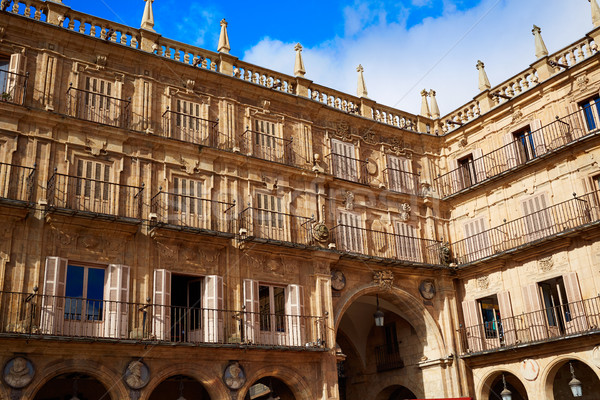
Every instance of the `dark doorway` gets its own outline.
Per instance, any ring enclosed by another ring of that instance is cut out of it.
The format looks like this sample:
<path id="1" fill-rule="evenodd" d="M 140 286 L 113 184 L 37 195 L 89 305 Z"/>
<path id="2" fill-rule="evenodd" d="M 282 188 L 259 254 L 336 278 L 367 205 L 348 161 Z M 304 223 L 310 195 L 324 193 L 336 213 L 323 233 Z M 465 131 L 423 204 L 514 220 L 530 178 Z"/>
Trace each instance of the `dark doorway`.
<path id="1" fill-rule="evenodd" d="M 204 387 L 196 379 L 183 375 L 177 375 L 169 378 L 160 383 L 153 391 L 148 400 L 156 400 L 175 399 L 183 397 L 187 400 L 210 400 L 210 396 Z"/>
<path id="2" fill-rule="evenodd" d="M 58 376 L 52 379 L 43 386 L 35 396 L 33 400 L 69 400 L 75 396 L 81 400 L 110 400 L 111 398 L 108 394 L 108 390 L 96 379 L 88 375 L 77 373 L 70 373 Z"/>

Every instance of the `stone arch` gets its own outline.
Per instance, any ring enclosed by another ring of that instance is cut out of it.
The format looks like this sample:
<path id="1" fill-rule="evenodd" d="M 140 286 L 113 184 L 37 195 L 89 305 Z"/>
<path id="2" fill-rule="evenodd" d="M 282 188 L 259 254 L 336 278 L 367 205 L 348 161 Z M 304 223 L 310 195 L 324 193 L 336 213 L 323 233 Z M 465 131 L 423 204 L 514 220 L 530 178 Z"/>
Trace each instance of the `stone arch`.
<path id="1" fill-rule="evenodd" d="M 129 393 L 123 382 L 121 373 L 115 371 L 109 368 L 104 365 L 92 360 L 69 359 L 49 363 L 39 370 L 39 378 L 35 378 L 31 385 L 27 389 L 23 391 L 23 398 L 33 399 L 36 395 L 49 381 L 58 376 L 68 373 L 83 373 L 97 379 L 107 390 L 111 400 L 115 400 L 129 397 Z"/>
<path id="2" fill-rule="evenodd" d="M 586 360 L 576 355 L 568 355 L 555 358 L 540 372 L 540 377 L 542 384 L 542 390 L 546 398 L 553 398 L 553 389 L 554 381 L 559 369 L 563 367 L 567 362 L 572 361 L 576 361 L 580 362 L 588 367 L 595 373 L 600 381 L 600 374 L 597 368 L 590 366 Z"/>
<path id="3" fill-rule="evenodd" d="M 407 391 L 420 398 L 421 396 L 417 394 L 414 393 L 417 393 L 406 386 L 407 385 L 395 384 L 397 385 L 392 385 L 385 388 L 376 395 L 375 400 L 388 400 L 390 396 L 392 396 L 396 391 L 400 389 L 404 389 Z"/>
<path id="4" fill-rule="evenodd" d="M 271 376 L 280 380 L 286 384 L 292 392 L 296 400 L 313 400 L 319 397 L 318 395 L 312 392 L 309 385 L 300 373 L 288 367 L 278 366 L 271 366 L 261 368 L 253 373 L 251 376 L 247 376 L 246 384 L 239 390 L 238 396 L 238 400 L 243 400 L 251 385 L 263 378 Z"/>
<path id="5" fill-rule="evenodd" d="M 344 314 L 352 304 L 356 300 L 362 296 L 369 295 L 379 294 L 380 298 L 384 298 L 391 303 L 397 306 L 399 310 L 395 312 L 411 324 L 420 337 L 427 339 L 427 343 L 434 341 L 436 346 L 429 345 L 428 347 L 438 349 L 438 358 L 444 358 L 448 353 L 439 327 L 427 309 L 414 296 L 402 289 L 395 287 L 389 290 L 385 290 L 373 283 L 359 286 L 350 291 L 340 298 L 340 305 L 334 312 L 334 336 L 336 335 L 342 318 Z"/>
<path id="6" fill-rule="evenodd" d="M 489 400 L 489 393 L 495 380 L 504 373 L 508 374 L 519 382 L 527 397 L 531 399 L 534 399 L 530 396 L 526 386 L 523 382 L 519 377 L 519 372 L 506 368 L 501 370 L 494 370 L 487 373 L 484 378 L 479 381 L 479 387 L 475 391 L 477 395 L 475 398 L 483 400 Z M 510 379 L 506 379 L 509 383 Z"/>
<path id="7" fill-rule="evenodd" d="M 140 400 L 147 400 L 155 389 L 165 380 L 173 376 L 180 375 L 188 376 L 197 380 L 204 388 L 208 393 L 211 399 L 223 399 L 231 397 L 228 391 L 219 376 L 216 380 L 214 374 L 204 373 L 198 369 L 190 368 L 189 362 L 186 364 L 177 364 L 160 370 L 157 374 L 153 375 L 149 383 L 142 391 L 140 398 Z"/>

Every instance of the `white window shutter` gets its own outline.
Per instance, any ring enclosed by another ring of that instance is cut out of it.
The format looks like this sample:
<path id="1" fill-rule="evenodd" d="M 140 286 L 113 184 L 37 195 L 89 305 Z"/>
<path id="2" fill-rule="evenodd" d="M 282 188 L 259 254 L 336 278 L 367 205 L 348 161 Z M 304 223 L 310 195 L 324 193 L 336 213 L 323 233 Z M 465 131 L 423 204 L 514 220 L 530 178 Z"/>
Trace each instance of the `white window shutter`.
<path id="1" fill-rule="evenodd" d="M 571 321 L 567 321 L 568 327 L 578 332 L 584 330 L 588 329 L 588 325 L 586 317 L 585 307 L 579 285 L 577 273 L 575 272 L 571 272 L 563 275 L 563 280 L 567 297 L 568 305 L 568 309 Z"/>
<path id="2" fill-rule="evenodd" d="M 482 319 L 477 300 L 462 301 L 462 305 L 464 320 L 464 329 L 466 337 L 467 352 L 475 352 L 483 350 L 483 338 L 484 340 L 483 332 Z"/>
<path id="3" fill-rule="evenodd" d="M 251 279 L 245 279 L 243 284 L 245 313 L 244 318 L 244 340 L 250 343 L 254 343 L 258 342 L 259 338 L 259 282 Z"/>
<path id="4" fill-rule="evenodd" d="M 286 343 L 291 346 L 302 346 L 303 344 L 305 326 L 303 317 L 304 305 L 303 303 L 304 299 L 303 286 L 292 284 L 287 286 L 286 294 L 287 334 L 287 338 Z"/>
<path id="5" fill-rule="evenodd" d="M 398 236 L 396 237 L 397 255 L 398 259 L 419 262 L 423 262 L 421 244 L 417 236 L 415 227 L 406 223 L 396 222 L 396 233 Z"/>
<path id="6" fill-rule="evenodd" d="M 223 341 L 223 325 L 224 321 L 223 316 L 223 277 L 215 275 L 209 275 L 204 278 L 204 286 L 202 303 L 203 315 L 203 326 L 204 342 L 213 343 L 218 343 Z"/>
<path id="7" fill-rule="evenodd" d="M 529 328 L 530 337 L 526 338 L 526 341 L 533 340 L 533 341 L 548 338 L 548 328 L 546 322 L 546 318 L 544 310 L 543 310 L 539 287 L 537 283 L 532 283 L 522 287 L 523 301 L 526 313 L 523 317 L 523 328 Z"/>
<path id="8" fill-rule="evenodd" d="M 533 144 L 534 144 L 535 156 L 538 157 L 546 153 L 548 150 L 545 143 L 544 132 L 542 125 L 541 120 L 537 119 L 533 119 L 530 126 Z"/>
<path id="9" fill-rule="evenodd" d="M 43 292 L 41 315 L 41 331 L 46 334 L 62 334 L 64 322 L 65 290 L 68 259 L 56 257 L 47 257 L 46 262 L 44 275 Z"/>
<path id="10" fill-rule="evenodd" d="M 127 338 L 128 336 L 129 289 L 130 267 L 126 265 L 116 264 L 110 264 L 107 269 L 104 298 L 105 302 L 104 307 L 105 318 L 104 323 L 104 333 L 105 337 L 118 338 Z"/>
<path id="11" fill-rule="evenodd" d="M 503 136 L 505 159 L 506 157 L 506 163 L 507 169 L 511 169 L 519 165 L 520 161 L 518 154 L 519 154 L 517 148 L 517 144 L 514 137 L 512 133 L 508 133 Z M 502 165 L 499 166 L 502 167 Z"/>
<path id="12" fill-rule="evenodd" d="M 478 183 L 481 182 L 487 178 L 487 174 L 484 161 L 482 149 L 477 148 L 473 150 L 473 160 L 476 177 L 476 180 Z"/>
<path id="13" fill-rule="evenodd" d="M 15 53 L 11 55 L 9 63 L 9 73 L 7 78 L 7 82 L 6 93 L 10 95 L 11 101 L 19 101 L 21 97 L 21 93 L 23 84 L 23 77 L 14 74 L 23 74 L 25 67 L 25 56 L 20 53 Z"/>
<path id="14" fill-rule="evenodd" d="M 508 346 L 516 344 L 516 330 L 515 321 L 513 317 L 512 304 L 511 305 L 510 293 L 507 291 L 502 291 L 497 294 L 498 301 L 500 314 L 500 321 L 504 335 L 504 344 Z"/>
<path id="15" fill-rule="evenodd" d="M 449 162 L 449 181 L 450 188 L 449 192 L 444 194 L 448 195 L 457 192 L 461 190 L 465 187 L 465 183 L 463 177 L 462 169 L 463 168 L 459 169 L 458 159 L 451 158 L 448 162 Z"/>
<path id="16" fill-rule="evenodd" d="M 171 272 L 165 269 L 156 269 L 154 272 L 154 293 L 152 321 L 153 333 L 157 340 L 170 340 L 171 334 L 171 278 Z"/>

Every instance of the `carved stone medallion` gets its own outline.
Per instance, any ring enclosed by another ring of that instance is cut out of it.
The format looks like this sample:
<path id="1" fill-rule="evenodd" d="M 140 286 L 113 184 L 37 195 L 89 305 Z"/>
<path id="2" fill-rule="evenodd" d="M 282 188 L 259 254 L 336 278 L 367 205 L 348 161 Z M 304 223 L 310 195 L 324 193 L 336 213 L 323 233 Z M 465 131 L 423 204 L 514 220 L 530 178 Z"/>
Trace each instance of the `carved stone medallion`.
<path id="1" fill-rule="evenodd" d="M 488 289 L 489 287 L 489 277 L 487 276 L 482 276 L 477 278 L 477 285 L 478 289 L 483 290 Z"/>
<path id="2" fill-rule="evenodd" d="M 312 233 L 313 237 L 317 242 L 322 243 L 326 243 L 329 239 L 329 237 L 330 233 L 328 228 L 325 224 L 321 223 L 315 223 L 313 226 Z"/>
<path id="3" fill-rule="evenodd" d="M 223 376 L 223 381 L 228 388 L 232 390 L 238 390 L 244 385 L 246 381 L 246 377 L 243 369 L 238 362 L 233 362 L 226 366 Z"/>
<path id="4" fill-rule="evenodd" d="M 435 297 L 436 293 L 435 285 L 434 284 L 433 280 L 422 280 L 419 286 L 419 291 L 422 297 L 427 300 L 431 300 Z"/>
<path id="5" fill-rule="evenodd" d="M 552 256 L 548 256 L 550 257 L 545 257 L 539 260 L 538 261 L 538 266 L 539 270 L 543 272 L 547 272 L 551 270 L 554 266 L 554 262 Z"/>
<path id="6" fill-rule="evenodd" d="M 28 385 L 32 380 L 35 373 L 33 365 L 29 360 L 23 357 L 15 357 L 6 363 L 3 373 L 4 380 L 9 387 L 16 389 L 21 389 Z"/>
<path id="7" fill-rule="evenodd" d="M 345 276 L 342 271 L 338 270 L 332 270 L 331 273 L 331 285 L 333 289 L 338 291 L 343 290 L 346 284 L 346 280 Z"/>
<path id="8" fill-rule="evenodd" d="M 142 361 L 136 360 L 129 363 L 125 371 L 124 376 L 124 381 L 130 388 L 135 390 L 140 389 L 147 385 L 149 378 L 149 369 Z"/>
<path id="9" fill-rule="evenodd" d="M 540 369 L 539 364 L 535 360 L 531 359 L 524 359 L 520 365 L 521 371 L 523 378 L 529 381 L 533 381 L 537 379 Z"/>
<path id="10" fill-rule="evenodd" d="M 394 280 L 394 276 L 393 272 L 389 270 L 383 271 L 378 271 L 374 273 L 373 278 L 373 282 L 385 290 L 390 290 L 393 286 Z"/>

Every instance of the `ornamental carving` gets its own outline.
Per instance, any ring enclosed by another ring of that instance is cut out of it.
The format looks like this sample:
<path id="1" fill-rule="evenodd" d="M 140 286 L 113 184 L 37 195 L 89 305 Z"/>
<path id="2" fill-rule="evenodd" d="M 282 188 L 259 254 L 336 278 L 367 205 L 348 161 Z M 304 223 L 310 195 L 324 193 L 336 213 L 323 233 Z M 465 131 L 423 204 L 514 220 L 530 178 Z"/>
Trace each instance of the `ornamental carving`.
<path id="1" fill-rule="evenodd" d="M 547 272 L 551 270 L 554 266 L 554 262 L 552 256 L 548 256 L 538 260 L 538 266 L 539 270 L 543 272 Z"/>
<path id="2" fill-rule="evenodd" d="M 489 288 L 490 280 L 489 282 L 489 278 L 486 274 L 486 276 L 482 276 L 477 278 L 477 288 L 481 290 L 484 290 Z"/>
<path id="3" fill-rule="evenodd" d="M 241 388 L 246 382 L 246 377 L 244 372 L 242 368 L 238 362 L 231 362 L 226 368 L 223 375 L 223 380 L 225 384 L 229 389 L 233 390 L 237 390 Z"/>
<path id="4" fill-rule="evenodd" d="M 180 157 L 180 162 L 183 170 L 187 173 L 191 175 L 198 171 L 197 170 L 199 166 L 199 161 L 196 159 L 186 157 L 182 155 Z"/>
<path id="5" fill-rule="evenodd" d="M 365 129 L 360 135 L 360 136 L 365 143 L 370 144 L 377 144 L 378 142 L 377 137 L 376 139 L 376 134 L 369 129 Z"/>
<path id="6" fill-rule="evenodd" d="M 405 148 L 404 139 L 392 138 L 389 142 L 391 152 L 392 152 L 397 155 L 399 155 L 403 153 Z"/>
<path id="7" fill-rule="evenodd" d="M 540 367 L 536 360 L 530 359 L 526 359 L 521 362 L 520 368 L 521 366 L 521 373 L 524 379 L 530 381 L 535 381 L 539 375 Z"/>
<path id="8" fill-rule="evenodd" d="M 99 245 L 101 241 L 100 240 L 97 236 L 91 235 L 82 236 L 79 240 L 80 245 L 87 249 L 91 250 L 96 249 Z"/>
<path id="9" fill-rule="evenodd" d="M 586 75 L 582 75 L 576 78 L 576 80 L 577 87 L 578 87 L 581 92 L 582 90 L 582 92 L 586 90 L 588 86 L 589 80 Z"/>
<path id="10" fill-rule="evenodd" d="M 514 123 L 522 119 L 523 115 L 522 111 L 519 109 L 517 109 L 513 112 L 512 117 L 512 122 Z"/>
<path id="11" fill-rule="evenodd" d="M 342 271 L 338 270 L 332 270 L 331 273 L 331 285 L 334 290 L 338 291 L 343 290 L 346 284 L 346 280 L 345 276 Z"/>
<path id="12" fill-rule="evenodd" d="M 321 223 L 316 223 L 313 225 L 312 234 L 314 240 L 320 243 L 325 243 L 329 241 L 329 237 L 330 233 L 328 228 L 325 224 Z"/>
<path id="13" fill-rule="evenodd" d="M 106 149 L 107 145 L 107 140 L 90 137 L 86 137 L 86 146 L 85 150 L 94 156 L 106 155 L 107 153 Z"/>
<path id="14" fill-rule="evenodd" d="M 32 380 L 35 372 L 32 362 L 23 357 L 16 357 L 7 362 L 4 368 L 3 377 L 7 385 L 14 389 L 20 389 L 26 387 Z"/>
<path id="15" fill-rule="evenodd" d="M 431 300 L 435 297 L 436 293 L 436 289 L 433 280 L 422 280 L 419 286 L 419 291 L 422 297 L 426 300 Z"/>
<path id="16" fill-rule="evenodd" d="M 351 140 L 351 136 L 350 127 L 348 123 L 343 121 L 339 121 L 336 125 L 336 130 L 335 134 L 339 137 L 346 141 L 350 141 Z"/>
<path id="17" fill-rule="evenodd" d="M 383 271 L 378 271 L 374 273 L 373 278 L 373 282 L 381 288 L 385 290 L 390 290 L 393 286 L 394 280 L 394 276 L 393 272 L 389 270 Z"/>
<path id="18" fill-rule="evenodd" d="M 351 211 L 354 209 L 354 197 L 355 197 L 353 193 L 349 191 L 348 190 L 345 194 L 345 199 L 344 206 L 345 204 L 345 209 Z"/>
<path id="19" fill-rule="evenodd" d="M 129 363 L 123 375 L 125 383 L 132 389 L 136 390 L 142 388 L 147 385 L 150 377 L 149 371 L 148 367 L 141 361 L 137 360 Z"/>
<path id="20" fill-rule="evenodd" d="M 410 218 L 411 207 L 410 206 L 408 203 L 402 203 L 400 209 L 400 219 L 405 222 L 409 220 Z"/>

